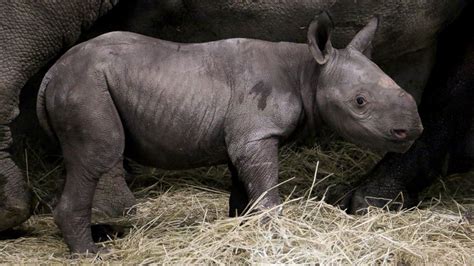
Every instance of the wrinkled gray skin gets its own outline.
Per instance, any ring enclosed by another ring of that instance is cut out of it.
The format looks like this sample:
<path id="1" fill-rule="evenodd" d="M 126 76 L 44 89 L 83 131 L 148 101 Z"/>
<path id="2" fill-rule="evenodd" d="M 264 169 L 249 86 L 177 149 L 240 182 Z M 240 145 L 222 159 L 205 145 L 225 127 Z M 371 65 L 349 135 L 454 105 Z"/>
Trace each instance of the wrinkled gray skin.
<path id="1" fill-rule="evenodd" d="M 377 27 L 377 19 L 372 19 L 344 50 L 333 49 L 330 39 L 331 22 L 325 13 L 308 28 L 309 45 L 284 42 L 277 43 L 243 38 L 195 44 L 182 44 L 165 41 L 127 32 L 112 32 L 76 46 L 59 59 L 43 79 L 38 98 L 38 117 L 43 128 L 58 139 L 63 150 L 67 173 L 64 191 L 54 213 L 55 220 L 72 252 L 97 252 L 90 230 L 91 208 L 97 183 L 101 175 L 120 167 L 124 155 L 146 165 L 167 169 L 183 169 L 228 163 L 233 174 L 234 186 L 230 201 L 230 213 L 241 214 L 247 204 L 256 203 L 257 209 L 268 209 L 280 204 L 278 192 L 278 147 L 304 128 L 318 129 L 324 122 L 351 141 L 378 149 L 403 153 L 423 131 L 415 100 L 362 53 L 369 53 L 373 37 Z"/>
<path id="2" fill-rule="evenodd" d="M 122 0 L 117 5 L 117 0 L 71 0 L 67 1 L 0 1 L 0 99 L 0 231 L 19 224 L 30 216 L 30 196 L 21 172 L 10 158 L 9 150 L 12 140 L 10 124 L 18 116 L 18 96 L 21 89 L 29 78 L 49 61 L 59 55 L 81 37 L 86 38 L 111 30 L 127 30 L 171 40 L 186 42 L 206 41 L 234 37 L 245 37 L 269 40 L 304 42 L 307 23 L 322 10 L 328 10 L 335 22 L 334 47 L 344 47 L 371 16 L 378 15 L 382 21 L 374 43 L 375 48 L 374 61 L 399 84 L 418 100 L 433 62 L 433 43 L 437 32 L 455 17 L 464 4 L 463 0 L 443 1 L 407 1 L 391 0 L 383 1 L 321 0 L 276 2 L 266 1 L 202 0 L 198 1 L 178 0 L 151 1 L 147 0 Z M 133 198 L 123 182 L 111 175 L 101 178 L 94 206 L 110 215 L 121 214 L 124 207 L 133 205 Z M 87 30 L 101 16 L 106 13 L 105 17 L 98 21 L 91 31 Z M 113 196 L 115 205 L 110 204 Z"/>

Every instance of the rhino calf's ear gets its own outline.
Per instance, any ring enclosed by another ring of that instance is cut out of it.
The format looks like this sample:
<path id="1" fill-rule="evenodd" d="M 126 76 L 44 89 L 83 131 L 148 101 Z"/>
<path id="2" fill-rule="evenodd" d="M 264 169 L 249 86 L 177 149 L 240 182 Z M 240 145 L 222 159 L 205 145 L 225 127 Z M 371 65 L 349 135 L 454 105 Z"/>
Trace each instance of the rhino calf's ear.
<path id="1" fill-rule="evenodd" d="M 378 27 L 379 20 L 376 16 L 369 21 L 369 23 L 361 30 L 360 30 L 349 44 L 348 47 L 352 48 L 362 53 L 366 56 L 370 58 L 371 56 L 372 46 L 372 42 L 376 31 Z"/>
<path id="2" fill-rule="evenodd" d="M 333 51 L 333 48 L 330 39 L 331 33 L 333 26 L 332 22 L 329 16 L 325 11 L 316 17 L 311 23 L 308 29 L 307 36 L 308 40 L 309 48 L 313 56 L 317 62 L 322 65 L 326 63 Z"/>

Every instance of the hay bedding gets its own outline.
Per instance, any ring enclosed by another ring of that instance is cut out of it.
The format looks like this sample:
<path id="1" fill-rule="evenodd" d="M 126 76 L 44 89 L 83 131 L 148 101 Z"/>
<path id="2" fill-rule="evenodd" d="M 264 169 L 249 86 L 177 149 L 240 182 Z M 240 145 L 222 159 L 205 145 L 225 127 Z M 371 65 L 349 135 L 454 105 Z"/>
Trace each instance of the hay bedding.
<path id="1" fill-rule="evenodd" d="M 339 184 L 349 186 L 378 160 L 379 156 L 341 141 L 333 140 L 326 146 L 318 146 L 314 148 L 286 148 L 281 153 L 281 181 L 289 180 L 281 185 L 280 189 L 284 202 L 284 216 L 276 217 L 268 224 L 260 223 L 263 213 L 247 217 L 227 218 L 227 208 L 229 179 L 227 171 L 223 166 L 190 171 L 168 172 L 141 168 L 131 187 L 139 200 L 136 214 L 122 219 L 108 220 L 110 224 L 127 225 L 128 231 L 124 237 L 109 240 L 98 244 L 110 249 L 110 253 L 94 257 L 71 258 L 58 230 L 44 204 L 54 188 L 54 177 L 62 174 L 60 162 L 43 162 L 44 155 L 31 148 L 20 154 L 28 171 L 28 177 L 37 198 L 36 214 L 18 229 L 27 232 L 21 238 L 0 240 L 0 263 L 82 263 L 103 262 L 186 264 L 205 263 L 227 264 L 236 263 L 311 263 L 334 264 L 417 264 L 421 263 L 452 264 L 474 264 L 474 228 L 470 208 L 474 207 L 473 173 L 463 176 L 453 176 L 444 182 L 440 181 L 424 194 L 428 199 L 420 207 L 398 213 L 372 208 L 365 216 L 351 216 L 321 200 L 341 193 Z M 319 159 L 318 175 L 314 178 L 315 167 Z"/>

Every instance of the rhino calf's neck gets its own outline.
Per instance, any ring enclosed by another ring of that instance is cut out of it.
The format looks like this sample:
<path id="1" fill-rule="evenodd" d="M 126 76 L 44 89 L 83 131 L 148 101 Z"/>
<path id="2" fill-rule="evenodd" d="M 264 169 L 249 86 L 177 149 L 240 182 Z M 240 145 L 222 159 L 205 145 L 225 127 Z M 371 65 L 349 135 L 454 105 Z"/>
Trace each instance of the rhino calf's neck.
<path id="1" fill-rule="evenodd" d="M 377 20 L 373 19 L 354 39 L 347 48 L 340 50 L 333 48 L 330 41 L 331 22 L 325 13 L 308 28 L 309 44 L 277 43 L 246 39 L 234 39 L 198 44 L 179 44 L 125 32 L 116 32 L 103 35 L 75 47 L 66 53 L 47 73 L 42 83 L 38 99 L 38 115 L 43 127 L 61 143 L 67 171 L 66 184 L 54 215 L 68 245 L 73 252 L 97 252 L 90 231 L 90 217 L 92 200 L 98 179 L 119 163 L 125 155 L 145 164 L 166 169 L 179 169 L 228 163 L 232 174 L 233 185 L 230 201 L 230 215 L 241 214 L 249 203 L 254 203 L 264 195 L 256 205 L 257 209 L 267 209 L 277 206 L 280 202 L 276 186 L 278 182 L 278 146 L 301 128 L 314 129 L 321 123 L 326 123 L 350 141 L 380 149 L 402 152 L 409 148 L 422 129 L 414 100 L 365 56 L 370 50 L 370 44 L 377 27 Z"/>

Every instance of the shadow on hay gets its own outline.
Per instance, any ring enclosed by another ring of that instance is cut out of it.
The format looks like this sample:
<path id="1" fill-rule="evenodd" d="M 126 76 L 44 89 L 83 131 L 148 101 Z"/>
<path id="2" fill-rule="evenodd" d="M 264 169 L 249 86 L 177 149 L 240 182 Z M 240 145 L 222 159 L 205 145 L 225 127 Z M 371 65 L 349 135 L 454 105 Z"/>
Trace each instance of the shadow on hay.
<path id="1" fill-rule="evenodd" d="M 0 240 L 8 240 L 17 239 L 25 236 L 29 234 L 30 232 L 31 231 L 20 229 L 8 229 L 6 230 L 1 232 L 0 236 Z"/>

